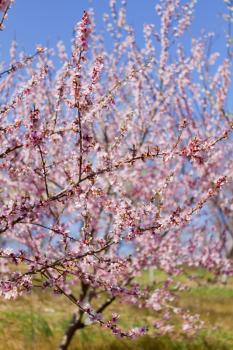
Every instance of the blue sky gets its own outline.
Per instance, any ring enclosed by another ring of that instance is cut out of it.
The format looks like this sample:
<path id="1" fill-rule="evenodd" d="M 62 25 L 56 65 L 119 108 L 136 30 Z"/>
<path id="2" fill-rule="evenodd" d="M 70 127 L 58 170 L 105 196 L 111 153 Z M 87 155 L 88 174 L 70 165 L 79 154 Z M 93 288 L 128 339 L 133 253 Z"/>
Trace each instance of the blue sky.
<path id="1" fill-rule="evenodd" d="M 6 22 L 6 29 L 0 33 L 0 59 L 6 60 L 8 49 L 13 38 L 17 39 L 20 49 L 24 49 L 29 54 L 34 51 L 35 45 L 39 43 L 46 46 L 54 47 L 57 41 L 61 38 L 69 46 L 73 25 L 80 20 L 83 10 L 91 6 L 95 8 L 97 23 L 100 29 L 102 14 L 108 10 L 108 0 L 17 0 L 9 13 L 9 18 Z M 221 19 L 221 13 L 225 13 L 225 6 L 222 0 L 198 0 L 196 8 L 195 19 L 194 24 L 191 29 L 191 36 L 198 36 L 202 28 L 219 33 L 223 33 L 223 27 L 224 23 Z M 158 0 L 128 0 L 127 8 L 128 10 L 128 19 L 130 24 L 134 25 L 138 38 L 138 43 L 142 42 L 142 26 L 144 22 L 156 24 L 157 19 L 155 15 L 154 8 Z M 219 51 L 223 50 L 223 41 L 220 36 L 214 44 Z"/>

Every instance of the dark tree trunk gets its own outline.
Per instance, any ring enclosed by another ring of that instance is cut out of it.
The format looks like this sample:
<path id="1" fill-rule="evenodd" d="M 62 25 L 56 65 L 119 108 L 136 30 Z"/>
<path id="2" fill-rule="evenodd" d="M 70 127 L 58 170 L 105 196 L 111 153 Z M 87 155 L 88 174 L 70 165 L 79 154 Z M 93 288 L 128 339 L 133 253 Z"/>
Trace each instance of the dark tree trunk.
<path id="1" fill-rule="evenodd" d="M 84 310 L 80 310 L 73 314 L 73 315 L 63 337 L 59 347 L 58 349 L 61 350 L 66 350 L 68 349 L 73 337 L 74 336 L 76 331 L 85 327 L 86 326 L 82 319 L 84 315 Z M 97 313 L 101 313 L 115 300 L 115 296 L 113 296 L 105 301 L 96 311 Z M 92 297 L 91 294 L 87 293 L 89 288 L 90 287 L 83 282 L 82 283 L 82 290 L 83 292 L 81 296 L 81 300 L 84 301 L 87 297 L 88 294 L 89 300 L 88 298 L 89 303 Z"/>
<path id="2" fill-rule="evenodd" d="M 80 314 L 78 313 L 74 313 L 72 317 L 61 342 L 59 348 L 59 350 L 67 350 L 76 331 L 85 327 L 85 324 L 81 321 Z"/>

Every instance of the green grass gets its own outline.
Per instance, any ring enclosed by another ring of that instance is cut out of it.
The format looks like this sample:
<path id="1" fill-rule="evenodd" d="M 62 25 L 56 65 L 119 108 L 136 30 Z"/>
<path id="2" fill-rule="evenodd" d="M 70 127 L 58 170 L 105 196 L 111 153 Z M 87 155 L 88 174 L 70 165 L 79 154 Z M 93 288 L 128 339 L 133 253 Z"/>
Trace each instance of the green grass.
<path id="1" fill-rule="evenodd" d="M 231 280 L 226 286 L 211 283 L 211 277 L 201 271 L 197 271 L 198 282 L 191 282 L 193 288 L 183 293 L 179 304 L 195 313 L 200 313 L 201 317 L 205 322 L 205 328 L 197 335 L 190 338 L 176 334 L 171 338 L 166 336 L 160 337 L 145 336 L 133 341 L 116 338 L 109 332 L 96 325 L 91 325 L 78 332 L 73 340 L 70 350 L 186 350 L 233 350 L 233 284 Z M 55 296 L 37 289 L 34 293 L 11 301 L 0 300 L 0 350 L 46 350 L 57 349 L 58 345 L 74 309 L 72 304 L 62 296 Z M 121 316 L 121 323 L 122 327 L 138 326 L 148 323 L 153 319 L 153 312 L 117 303 L 112 305 L 106 313 L 106 317 L 113 311 L 117 311 Z M 153 276 L 158 284 L 166 276 L 159 272 L 154 272 Z M 148 274 L 144 273 L 138 281 L 144 285 L 148 279 Z M 183 275 L 179 280 L 187 281 Z"/>

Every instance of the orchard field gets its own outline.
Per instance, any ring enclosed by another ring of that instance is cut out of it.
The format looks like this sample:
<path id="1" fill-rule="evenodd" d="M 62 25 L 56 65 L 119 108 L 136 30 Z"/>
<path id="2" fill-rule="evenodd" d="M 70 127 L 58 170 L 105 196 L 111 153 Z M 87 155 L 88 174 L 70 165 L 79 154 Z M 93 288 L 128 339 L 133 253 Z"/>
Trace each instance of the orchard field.
<path id="1" fill-rule="evenodd" d="M 199 271 L 194 274 L 196 278 L 192 288 L 184 293 L 180 301 L 182 306 L 190 310 L 194 313 L 199 313 L 205 322 L 204 328 L 194 336 L 187 336 L 176 330 L 169 336 L 158 336 L 148 335 L 135 340 L 122 340 L 111 335 L 108 331 L 101 329 L 96 325 L 90 325 L 86 328 L 77 332 L 70 346 L 70 350 L 191 350 L 233 350 L 233 344 L 233 280 L 229 280 L 227 285 L 213 281 L 213 276 L 203 271 Z M 48 350 L 57 348 L 69 321 L 67 315 L 72 314 L 73 308 L 67 300 L 58 295 L 54 297 L 49 293 L 36 290 L 33 294 L 19 298 L 14 301 L 1 301 L 0 308 L 1 315 L 0 320 L 0 350 Z M 143 309 L 139 310 L 135 307 L 117 303 L 105 313 L 110 315 L 112 310 L 117 310 L 121 315 L 121 324 L 124 328 L 129 326 L 136 327 L 148 323 L 154 318 L 155 312 Z M 156 277 L 156 281 L 163 279 L 164 275 L 155 271 L 152 277 Z M 185 284 L 190 286 L 190 281 L 185 277 L 179 277 Z M 146 272 L 139 282 L 144 283 L 149 277 Z"/>

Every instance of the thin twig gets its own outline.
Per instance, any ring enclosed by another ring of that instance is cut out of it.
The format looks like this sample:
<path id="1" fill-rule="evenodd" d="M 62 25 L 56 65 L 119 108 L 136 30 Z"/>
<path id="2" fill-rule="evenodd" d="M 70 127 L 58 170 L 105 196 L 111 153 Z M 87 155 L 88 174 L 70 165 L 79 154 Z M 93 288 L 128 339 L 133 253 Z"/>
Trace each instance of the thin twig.
<path id="1" fill-rule="evenodd" d="M 24 68 L 27 63 L 28 62 L 32 60 L 39 54 L 39 51 L 36 52 L 32 55 L 25 58 L 24 61 L 20 62 L 20 61 L 13 64 L 7 69 L 1 72 L 0 74 L 0 78 L 2 78 L 5 74 L 9 74 L 14 72 L 20 69 Z"/>
<path id="2" fill-rule="evenodd" d="M 6 18 L 7 13 L 9 10 L 11 5 L 11 1 L 7 6 L 3 14 L 0 24 L 0 30 L 3 30 L 3 25 L 4 21 Z"/>
<path id="3" fill-rule="evenodd" d="M 16 146 L 15 146 L 11 148 L 10 147 L 6 149 L 6 151 L 0 154 L 0 159 L 3 158 L 4 158 L 10 153 L 16 150 L 17 149 L 21 148 L 22 147 L 24 146 L 22 145 L 18 145 Z"/>
<path id="4" fill-rule="evenodd" d="M 79 108 L 78 110 L 78 118 L 79 134 L 79 138 L 80 136 L 79 143 L 80 156 L 79 159 L 79 181 L 81 181 L 82 173 L 83 154 L 83 137 L 82 132 L 81 115 Z"/>
<path id="5" fill-rule="evenodd" d="M 38 147 L 40 153 L 42 164 L 44 179 L 45 187 L 48 200 L 50 197 L 49 193 L 47 180 L 46 165 L 43 155 L 43 153 L 39 144 Z"/>

